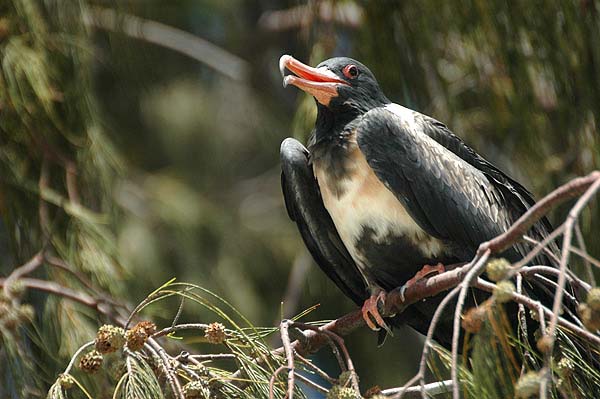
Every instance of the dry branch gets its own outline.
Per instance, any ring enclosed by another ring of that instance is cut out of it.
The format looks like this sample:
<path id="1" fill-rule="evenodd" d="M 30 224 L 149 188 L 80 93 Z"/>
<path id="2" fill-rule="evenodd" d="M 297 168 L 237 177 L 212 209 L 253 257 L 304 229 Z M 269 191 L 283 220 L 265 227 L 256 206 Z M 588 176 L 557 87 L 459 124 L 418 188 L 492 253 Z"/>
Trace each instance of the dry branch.
<path id="1" fill-rule="evenodd" d="M 600 171 L 595 171 L 586 176 L 574 179 L 551 192 L 540 200 L 526 212 L 504 233 L 485 243 L 480 246 L 479 251 L 481 253 L 487 249 L 491 250 L 492 254 L 499 253 L 507 249 L 516 243 L 532 226 L 552 209 L 561 204 L 585 192 L 591 185 L 600 180 Z"/>

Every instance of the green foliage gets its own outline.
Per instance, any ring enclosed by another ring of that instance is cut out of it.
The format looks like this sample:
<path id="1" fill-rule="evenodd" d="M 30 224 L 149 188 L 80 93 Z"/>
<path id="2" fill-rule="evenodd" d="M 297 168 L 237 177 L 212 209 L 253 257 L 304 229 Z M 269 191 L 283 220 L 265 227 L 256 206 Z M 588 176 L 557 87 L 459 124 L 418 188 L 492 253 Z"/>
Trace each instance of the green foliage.
<path id="1" fill-rule="evenodd" d="M 543 378 L 540 371 L 544 362 L 542 354 L 532 346 L 531 339 L 523 335 L 519 327 L 519 337 L 515 337 L 504 310 L 504 306 L 496 303 L 487 308 L 485 321 L 480 331 L 474 334 L 469 334 L 465 340 L 462 358 L 458 367 L 463 397 L 493 399 L 538 397 L 540 384 Z M 559 326 L 553 360 L 550 365 L 551 380 L 549 384 L 549 398 L 596 398 L 600 393 L 600 383 L 597 366 L 599 349 L 566 329 Z M 439 380 L 447 378 L 451 365 L 451 354 L 444 348 L 435 345 L 435 353 L 429 360 L 430 369 Z M 533 325 L 528 321 L 528 327 Z"/>
<path id="2" fill-rule="evenodd" d="M 126 399 L 129 398 L 152 399 L 159 399 L 164 397 L 162 391 L 161 385 L 157 380 L 153 371 L 143 358 L 137 355 L 131 355 L 126 358 L 127 366 L 127 372 L 123 376 L 115 388 L 115 392 L 114 397 Z"/>
<path id="3" fill-rule="evenodd" d="M 180 388 L 187 396 L 201 398 L 204 393 L 213 397 L 263 398 L 269 395 L 268 382 L 278 365 L 284 361 L 281 355 L 274 354 L 265 339 L 277 330 L 273 328 L 257 329 L 235 308 L 219 296 L 196 285 L 170 281 L 151 293 L 134 311 L 130 318 L 137 318 L 148 312 L 148 308 L 166 304 L 171 308 L 191 308 L 195 313 L 201 308 L 207 309 L 211 315 L 226 324 L 224 340 L 218 343 L 202 338 L 199 352 L 175 357 L 167 354 L 165 348 L 189 345 L 198 341 L 198 330 L 207 332 L 212 325 L 179 323 L 176 316 L 171 325 L 172 332 L 162 338 L 145 337 L 148 341 L 134 352 L 131 348 L 122 346 L 114 353 L 102 355 L 97 350 L 85 351 L 93 342 L 85 345 L 74 354 L 71 363 L 79 362 L 81 371 L 67 369 L 60 375 L 50 390 L 48 397 L 52 399 L 65 397 L 65 390 L 77 388 L 92 395 L 99 391 L 93 385 L 94 380 L 101 380 L 108 375 L 113 382 L 104 388 L 104 392 L 114 392 L 113 397 L 122 398 L 160 398 L 174 395 L 169 384 L 168 369 L 188 384 Z M 204 354 L 208 356 L 215 345 L 231 358 L 226 365 L 210 360 L 200 362 L 188 359 L 193 355 Z M 285 379 L 276 382 L 274 389 L 277 396 L 283 396 Z M 106 332 L 122 333 L 113 327 L 101 326 L 97 337 L 104 336 Z M 81 372 L 92 373 L 85 383 L 78 383 Z M 298 392 L 299 397 L 304 397 L 303 392 Z M 112 361 L 112 368 L 106 361 Z"/>
<path id="4" fill-rule="evenodd" d="M 236 2 L 131 2 L 117 5 L 131 13 L 177 26 L 229 49 L 249 61 L 252 79 L 233 83 L 212 70 L 164 49 L 118 34 L 94 33 L 84 22 L 88 1 L 11 0 L 0 2 L 0 236 L 2 277 L 44 247 L 70 270 L 46 264 L 31 276 L 45 279 L 84 294 L 134 303 L 171 275 L 199 286 L 175 285 L 160 288 L 172 297 L 155 300 L 144 315 L 168 327 L 182 301 L 207 304 L 201 309 L 182 308 L 181 320 L 213 320 L 218 314 L 232 338 L 225 345 L 238 364 L 211 363 L 206 368 L 214 380 L 225 380 L 236 367 L 242 367 L 252 384 L 243 392 L 233 383 L 221 387 L 230 396 L 265 397 L 268 393 L 268 380 L 281 359 L 272 359 L 268 366 L 253 363 L 254 356 L 267 353 L 274 328 L 255 328 L 253 324 L 268 326 L 299 309 L 322 303 L 314 318 L 334 318 L 353 308 L 315 266 L 310 268 L 299 287 L 299 302 L 279 307 L 291 265 L 305 256 L 303 244 L 285 213 L 279 188 L 278 146 L 286 135 L 307 138 L 314 123 L 314 99 L 282 90 L 275 65 L 280 54 L 290 53 L 314 64 L 332 55 L 350 55 L 372 68 L 389 98 L 437 117 L 489 159 L 500 165 L 540 195 L 572 177 L 600 168 L 600 147 L 597 114 L 600 104 L 600 30 L 597 17 L 599 1 L 539 2 L 468 1 L 362 2 L 363 23 L 354 29 L 315 17 L 316 7 L 311 7 L 310 26 L 287 32 L 256 31 L 262 5 Z M 35 306 L 34 324 L 21 320 L 14 330 L 0 330 L 0 397 L 44 397 L 50 384 L 50 397 L 66 397 L 67 388 L 59 382 L 51 385 L 80 345 L 90 340 L 108 316 L 59 297 L 27 292 L 18 301 Z M 363 385 L 396 385 L 410 375 L 419 349 L 416 338 L 405 330 L 386 342 L 385 353 L 395 363 L 378 365 L 383 352 L 374 349 L 375 337 L 366 330 L 346 338 Z M 572 397 L 580 389 L 593 393 L 599 379 L 596 369 L 585 363 L 583 350 L 563 335 L 566 345 L 554 366 L 557 389 Z M 512 367 L 488 326 L 473 341 L 500 358 L 486 358 L 484 349 L 475 350 L 480 376 L 462 369 L 468 392 L 482 394 L 492 392 L 499 377 L 515 383 L 512 372 L 500 377 L 493 370 L 498 364 Z M 120 380 L 119 392 L 140 388 L 139 395 L 157 395 L 147 359 L 121 353 L 106 358 L 130 359 L 137 372 Z M 73 397 L 110 391 L 119 381 L 105 369 L 100 375 L 76 377 Z M 600 220 L 598 201 L 583 214 L 581 226 L 593 255 L 600 255 L 594 220 Z M 253 323 L 198 286 L 220 293 Z M 202 353 L 206 344 L 200 334 L 188 343 Z M 112 315 L 127 316 L 122 308 L 102 301 Z M 325 368 L 334 368 L 334 361 L 323 356 L 314 360 Z M 279 397 L 286 378 L 282 372 L 275 386 Z M 514 339 L 509 344 L 520 353 L 524 344 Z M 116 8 L 117 2 L 88 2 Z"/>
<path id="5" fill-rule="evenodd" d="M 2 111 L 0 122 L 0 182 L 4 230 L 11 248 L 11 256 L 4 259 L 3 269 L 23 263 L 42 248 L 47 248 L 48 253 L 63 260 L 75 273 L 83 273 L 99 288 L 116 295 L 123 291 L 118 278 L 122 271 L 117 257 L 113 228 L 118 213 L 111 195 L 114 180 L 122 171 L 121 155 L 108 143 L 98 120 L 98 109 L 92 87 L 91 67 L 92 44 L 83 20 L 86 4 L 79 2 L 13 0 L 2 6 L 7 12 L 2 14 L 8 26 L 5 36 L 0 39 L 0 107 Z M 49 337 L 37 337 L 38 332 L 19 326 L 15 333 L 2 332 L 4 351 L 0 352 L 0 373 L 11 382 L 0 387 L 0 395 L 22 397 L 41 396 L 48 381 L 30 376 L 37 375 L 38 360 L 33 352 L 46 346 L 30 347 L 30 339 L 44 343 Z M 89 334 L 87 317 L 77 305 L 61 300 L 47 300 L 26 296 L 34 302 L 40 320 L 47 318 L 55 328 L 43 332 L 56 335 L 65 362 L 82 342 L 81 337 Z M 78 285 L 74 275 L 55 269 L 46 269 L 42 274 L 59 283 Z M 44 362 L 44 374 L 54 377 L 58 370 L 52 368 L 56 363 Z M 58 354 L 54 352 L 42 355 L 51 358 Z"/>

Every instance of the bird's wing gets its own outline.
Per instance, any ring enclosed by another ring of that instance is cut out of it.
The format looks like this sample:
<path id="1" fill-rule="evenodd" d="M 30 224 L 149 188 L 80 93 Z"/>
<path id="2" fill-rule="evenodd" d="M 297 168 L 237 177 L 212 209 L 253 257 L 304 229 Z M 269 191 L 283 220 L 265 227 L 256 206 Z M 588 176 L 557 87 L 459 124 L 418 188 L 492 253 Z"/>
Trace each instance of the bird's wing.
<path id="1" fill-rule="evenodd" d="M 359 305 L 369 296 L 363 279 L 357 267 L 340 238 L 332 220 L 323 204 L 318 187 L 309 162 L 309 152 L 301 143 L 294 139 L 288 138 L 282 142 L 280 153 L 282 169 L 282 188 L 289 217 L 296 223 L 306 245 L 316 262 L 344 293 Z"/>
<path id="2" fill-rule="evenodd" d="M 482 171 L 487 178 L 491 181 L 498 190 L 508 208 L 511 213 L 511 222 L 513 222 L 519 217 L 528 209 L 535 204 L 535 200 L 530 192 L 518 182 L 511 178 L 477 153 L 470 147 L 465 144 L 459 137 L 454 134 L 442 123 L 430 117 L 416 113 L 415 117 L 417 121 L 422 127 L 423 132 L 450 151 L 471 165 Z M 532 226 L 530 233 L 534 238 L 540 240 L 544 238 L 553 230 L 552 226 L 546 217 L 542 217 L 540 221 Z M 556 253 L 558 248 L 553 241 L 550 246 L 552 250 Z M 517 249 L 522 253 L 527 248 L 521 247 Z"/>
<path id="3" fill-rule="evenodd" d="M 357 126 L 357 135 L 359 147 L 377 176 L 395 195 L 424 230 L 436 237 L 454 242 L 471 254 L 476 250 L 479 244 L 504 232 L 514 221 L 533 201 L 526 189 L 511 180 L 478 155 L 444 127 L 434 124 L 431 119 L 408 109 L 395 105 L 376 109 L 366 113 Z M 513 260 L 522 254 L 520 249 L 512 248 L 504 255 Z M 508 182 L 515 183 L 509 187 L 504 185 Z"/>
<path id="4" fill-rule="evenodd" d="M 488 180 L 493 184 L 500 196 L 505 208 L 508 212 L 508 217 L 511 224 L 536 203 L 530 192 L 518 182 L 508 176 L 477 153 L 454 134 L 442 123 L 430 117 L 414 112 L 415 121 L 421 128 L 424 133 L 469 164 L 482 171 Z M 551 305 L 554 295 L 554 286 L 547 283 L 554 278 L 542 280 L 535 278 L 528 281 L 532 286 L 531 293 L 544 303 Z M 540 242 L 553 231 L 553 227 L 546 217 L 543 217 L 529 229 L 528 235 Z M 539 264 L 557 266 L 556 257 L 551 257 L 542 252 L 535 257 L 533 261 Z M 574 313 L 578 303 L 570 299 L 581 294 L 575 291 L 573 287 L 566 288 L 572 295 L 564 300 L 567 309 Z M 525 242 L 517 242 L 512 248 L 522 257 L 532 249 L 531 245 Z M 546 247 L 555 255 L 559 254 L 559 246 L 555 241 L 551 241 Z"/>

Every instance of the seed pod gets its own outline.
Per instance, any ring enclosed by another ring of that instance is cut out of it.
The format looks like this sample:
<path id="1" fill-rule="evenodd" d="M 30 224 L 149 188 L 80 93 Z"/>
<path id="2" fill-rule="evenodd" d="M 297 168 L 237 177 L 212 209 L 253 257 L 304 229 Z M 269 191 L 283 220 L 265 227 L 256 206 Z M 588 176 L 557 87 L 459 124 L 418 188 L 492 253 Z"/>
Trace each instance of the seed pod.
<path id="1" fill-rule="evenodd" d="M 593 309 L 595 311 L 600 311 L 600 288 L 596 287 L 590 290 L 587 295 L 587 301 L 586 301 L 589 307 Z"/>
<path id="2" fill-rule="evenodd" d="M 122 348 L 126 342 L 125 337 L 125 333 L 124 329 L 113 325 L 104 325 L 99 328 L 96 336 L 95 343 L 95 348 L 101 353 L 109 353 L 114 352 Z"/>
<path id="3" fill-rule="evenodd" d="M 498 259 L 493 259 L 488 262 L 486 266 L 486 272 L 489 279 L 495 282 L 498 282 L 506 278 L 511 266 L 509 262 L 503 258 Z"/>
<path id="4" fill-rule="evenodd" d="M 225 341 L 226 336 L 225 332 L 225 328 L 223 324 L 216 322 L 210 323 L 205 332 L 205 337 L 209 343 L 214 344 L 219 344 Z"/>
<path id="5" fill-rule="evenodd" d="M 510 301 L 512 297 L 512 295 L 515 291 L 515 287 L 513 283 L 509 281 L 501 281 L 496 284 L 493 293 L 494 297 L 498 303 L 504 303 Z"/>
<path id="6" fill-rule="evenodd" d="M 73 377 L 69 374 L 60 374 L 59 378 L 58 376 L 58 381 L 61 387 L 65 389 L 70 389 L 75 383 L 75 381 Z"/>
<path id="7" fill-rule="evenodd" d="M 359 399 L 357 392 L 353 388 L 347 387 L 343 387 L 338 385 L 334 385 L 328 392 L 325 399 Z"/>
<path id="8" fill-rule="evenodd" d="M 197 381 L 192 381 L 187 384 L 183 387 L 184 397 L 187 399 L 208 399 L 210 396 L 210 392 L 201 381 L 195 380 Z"/>
<path id="9" fill-rule="evenodd" d="M 584 303 L 579 305 L 578 310 L 582 321 L 584 325 L 587 329 L 591 331 L 595 331 L 600 329 L 600 312 L 593 309 L 589 305 Z"/>
<path id="10" fill-rule="evenodd" d="M 98 371 L 101 367 L 103 362 L 103 357 L 101 353 L 96 350 L 92 350 L 80 358 L 79 366 L 81 370 L 87 373 L 94 373 Z"/>
<path id="11" fill-rule="evenodd" d="M 138 351 L 142 349 L 148 338 L 150 336 L 156 332 L 156 326 L 154 323 L 147 321 L 143 321 L 138 323 L 130 329 L 125 333 L 125 337 L 127 344 L 128 349 L 134 351 Z"/>
<path id="12" fill-rule="evenodd" d="M 566 378 L 570 377 L 575 369 L 576 366 L 572 360 L 568 358 L 561 358 L 559 362 L 558 363 L 557 372 L 561 377 Z"/>

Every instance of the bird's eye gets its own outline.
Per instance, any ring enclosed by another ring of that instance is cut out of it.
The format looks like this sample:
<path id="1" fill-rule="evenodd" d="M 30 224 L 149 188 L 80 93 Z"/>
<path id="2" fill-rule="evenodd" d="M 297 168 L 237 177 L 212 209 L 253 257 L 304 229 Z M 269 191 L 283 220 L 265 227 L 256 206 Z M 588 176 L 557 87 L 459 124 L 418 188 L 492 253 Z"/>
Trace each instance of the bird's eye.
<path id="1" fill-rule="evenodd" d="M 358 69 L 355 65 L 351 64 L 347 65 L 346 65 L 343 70 L 343 73 L 347 78 L 352 79 L 356 78 L 357 77 L 359 73 Z"/>

